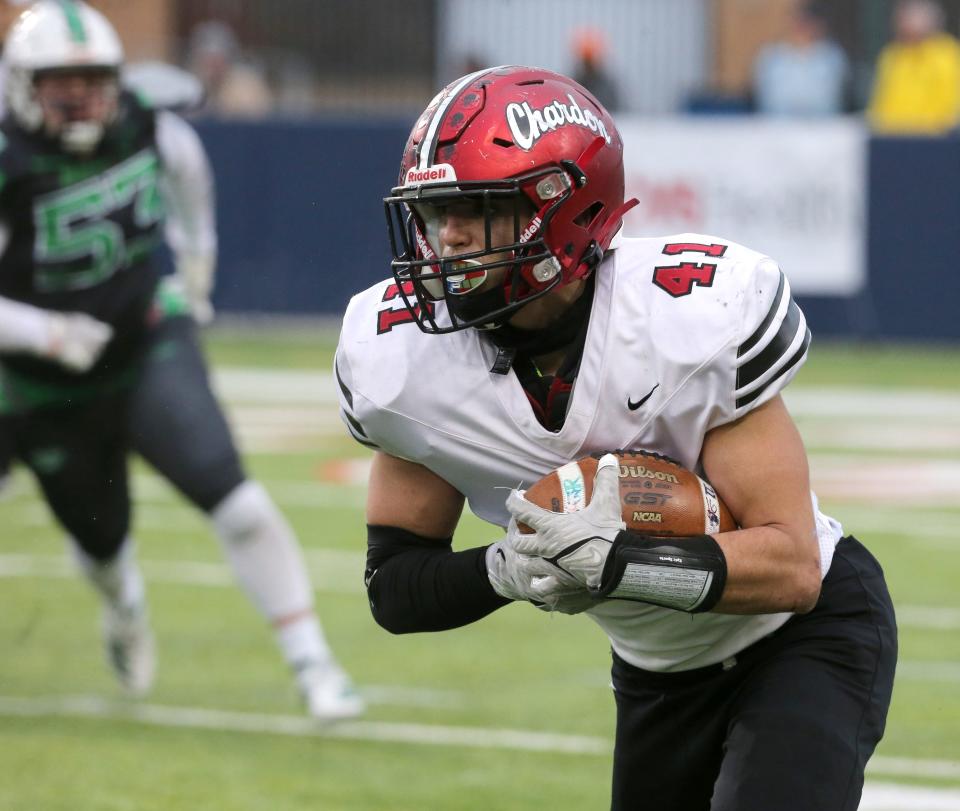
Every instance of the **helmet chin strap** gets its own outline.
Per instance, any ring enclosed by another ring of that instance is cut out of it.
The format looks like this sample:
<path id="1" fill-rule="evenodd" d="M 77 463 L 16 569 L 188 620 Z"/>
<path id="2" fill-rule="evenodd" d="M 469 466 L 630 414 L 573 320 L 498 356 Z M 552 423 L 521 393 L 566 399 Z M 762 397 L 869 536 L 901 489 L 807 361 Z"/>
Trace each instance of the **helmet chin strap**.
<path id="1" fill-rule="evenodd" d="M 487 332 L 492 342 L 502 350 L 511 350 L 513 354 L 520 353 L 533 357 L 556 351 L 572 343 L 577 337 L 589 315 L 592 306 L 594 285 L 594 278 L 592 274 L 587 280 L 586 287 L 573 304 L 546 327 L 538 330 L 522 329 L 506 323 Z"/>
<path id="2" fill-rule="evenodd" d="M 504 306 L 504 297 L 503 290 L 498 284 L 492 288 L 485 291 L 471 293 L 463 296 L 448 298 L 448 309 L 462 321 L 471 321 L 481 317 Z M 495 320 L 478 328 L 485 330 L 496 329 L 501 325 Z"/>

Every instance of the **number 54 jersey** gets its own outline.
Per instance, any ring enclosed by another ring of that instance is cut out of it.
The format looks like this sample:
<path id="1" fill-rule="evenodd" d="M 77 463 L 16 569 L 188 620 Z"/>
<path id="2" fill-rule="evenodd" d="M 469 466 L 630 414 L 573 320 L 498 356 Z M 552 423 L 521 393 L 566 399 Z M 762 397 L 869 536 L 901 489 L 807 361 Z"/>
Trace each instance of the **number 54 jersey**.
<path id="1" fill-rule="evenodd" d="M 498 351 L 477 329 L 427 336 L 410 320 L 394 282 L 382 282 L 355 296 L 346 310 L 335 363 L 342 417 L 353 438 L 368 446 L 425 466 L 459 490 L 477 516 L 503 528 L 510 518 L 503 503 L 510 488 L 526 488 L 554 468 L 593 452 L 619 448 L 642 448 L 664 453 L 701 474 L 700 457 L 705 433 L 744 415 L 779 393 L 804 362 L 811 337 L 802 313 L 791 297 L 788 281 L 774 260 L 734 243 L 701 234 L 621 240 L 596 270 L 595 294 L 581 362 L 562 429 L 552 433 L 539 423 L 515 374 L 491 373 Z M 784 624 L 789 614 L 738 616 L 715 614 L 692 615 L 634 602 L 609 599 L 588 612 L 606 631 L 616 652 L 635 666 L 658 671 L 683 670 L 720 662 Z M 812 495 L 822 550 L 832 550 L 842 531 L 838 523 L 820 513 Z M 444 319 L 443 303 L 436 303 L 438 320 Z"/>

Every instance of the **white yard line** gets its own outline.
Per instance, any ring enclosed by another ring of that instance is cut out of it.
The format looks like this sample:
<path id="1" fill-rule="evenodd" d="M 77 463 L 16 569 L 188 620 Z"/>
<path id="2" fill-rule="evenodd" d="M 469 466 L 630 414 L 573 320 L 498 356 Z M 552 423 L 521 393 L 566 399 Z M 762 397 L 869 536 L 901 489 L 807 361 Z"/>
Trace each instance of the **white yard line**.
<path id="1" fill-rule="evenodd" d="M 785 391 L 784 396 L 792 412 L 797 415 L 850 417 L 858 419 L 878 417 L 891 418 L 942 418 L 955 422 L 960 421 L 960 394 L 936 390 L 875 388 L 834 386 L 810 387 L 797 385 Z M 214 378 L 217 389 L 226 398 L 242 402 L 337 404 L 336 384 L 331 370 L 325 368 L 313 370 L 276 370 L 257 367 L 222 366 L 214 370 Z"/>
<path id="2" fill-rule="evenodd" d="M 960 807 L 960 790 L 906 786 L 884 783 L 872 783 L 868 781 L 865 785 L 859 808 L 862 811 L 957 811 Z"/>
<path id="3" fill-rule="evenodd" d="M 950 502 L 933 498 L 934 490 L 926 490 L 934 504 L 930 506 L 908 500 L 889 506 L 873 502 L 843 503 L 828 511 L 842 522 L 849 532 L 865 536 L 870 532 L 907 531 L 917 544 L 930 545 L 945 551 L 960 551 L 960 512 L 942 511 Z M 289 480 L 271 479 L 263 483 L 279 506 L 285 509 L 327 510 L 333 508 L 362 510 L 366 500 L 366 480 L 369 467 L 369 460 L 354 459 L 339 465 L 345 480 L 339 483 L 311 480 Z M 139 525 L 172 529 L 201 526 L 203 520 L 168 483 L 151 473 L 139 472 L 132 477 L 136 519 Z M 4 495 L 2 505 L 8 520 L 18 520 L 17 515 L 29 515 L 29 525 L 34 526 L 51 523 L 48 510 L 38 498 L 37 492 L 24 473 L 18 470 Z M 859 464 L 843 456 L 843 472 L 829 475 L 858 479 L 862 470 L 851 470 Z M 836 494 L 827 489 L 819 489 L 822 498 L 835 498 Z M 873 473 L 869 478 L 879 486 L 885 484 Z M 817 457 L 813 457 L 815 465 L 822 465 Z M 942 482 L 940 491 L 948 487 Z M 884 462 L 889 469 L 893 462 Z M 923 471 L 923 481 L 929 478 Z"/>
<path id="4" fill-rule="evenodd" d="M 905 626 L 923 628 L 933 630 L 960 630 L 960 609 L 936 606 L 898 605 L 896 611 L 898 623 L 901 627 Z"/>
<path id="5" fill-rule="evenodd" d="M 316 590 L 322 592 L 345 593 L 360 593 L 362 589 L 362 574 L 364 554 L 356 551 L 328 549 L 305 549 L 304 554 Z M 235 582 L 227 565 L 221 562 L 185 561 L 172 561 L 140 559 L 147 581 L 158 583 L 212 587 L 234 587 Z M 2 554 L 0 558 L 0 577 L 79 578 L 73 559 L 66 555 Z M 954 631 L 960 629 L 960 608 L 904 604 L 896 606 L 899 626 L 938 631 Z"/>
<path id="6" fill-rule="evenodd" d="M 331 370 L 282 370 L 251 367 L 221 366 L 213 370 L 214 387 L 221 396 L 229 400 L 248 403 L 303 403 L 336 405 L 338 401 L 337 387 Z"/>
<path id="7" fill-rule="evenodd" d="M 923 759 L 903 758 L 884 756 L 876 756 L 869 762 L 867 771 L 888 776 L 911 777 L 923 779 L 931 779 L 960 780 L 960 762 L 935 759 Z"/>
<path id="8" fill-rule="evenodd" d="M 960 683 L 960 662 L 953 661 L 913 660 L 902 660 L 897 663 L 896 677 L 898 681 L 908 680 L 912 681 L 935 682 L 954 684 Z"/>
<path id="9" fill-rule="evenodd" d="M 603 737 L 559 734 L 528 730 L 365 721 L 346 722 L 324 727 L 302 716 L 275 715 L 112 701 L 95 696 L 76 696 L 32 698 L 0 696 L 0 715 L 33 718 L 47 717 L 118 721 L 163 727 L 198 729 L 219 732 L 280 735 L 298 737 L 317 737 L 385 743 L 395 743 L 610 757 L 613 742 Z M 960 790 L 910 786 L 868 780 L 859 811 L 960 811 Z M 960 762 L 876 757 L 871 762 L 867 772 L 890 776 L 907 775 L 914 778 L 960 778 Z"/>
<path id="10" fill-rule="evenodd" d="M 305 554 L 314 590 L 325 593 L 362 594 L 363 556 L 356 553 L 339 552 L 334 550 L 307 550 Z M 140 559 L 140 563 L 147 581 L 156 583 L 210 587 L 236 587 L 236 582 L 230 570 L 225 564 L 217 562 L 202 562 L 147 560 Z M 79 578 L 73 560 L 66 556 L 10 554 L 0 556 L 0 577 Z"/>
<path id="11" fill-rule="evenodd" d="M 851 418 L 855 420 L 875 418 L 927 420 L 934 418 L 955 423 L 960 421 L 960 394 L 948 391 L 915 389 L 903 390 L 880 388 L 831 386 L 827 387 L 811 387 L 795 386 L 784 391 L 784 399 L 793 414 L 799 416 L 826 416 Z"/>
<path id="12" fill-rule="evenodd" d="M 788 388 L 783 395 L 808 445 L 816 447 L 834 446 L 854 450 L 879 450 L 922 453 L 932 451 L 960 451 L 960 394 L 934 390 L 899 390 L 853 387 L 798 387 Z M 344 436 L 344 429 L 338 418 L 337 386 L 329 369 L 303 370 L 273 370 L 261 368 L 222 367 L 214 371 L 217 388 L 227 402 L 244 447 L 253 450 L 275 450 L 296 452 L 329 436 Z"/>
<path id="13" fill-rule="evenodd" d="M 842 448 L 850 450 L 883 450 L 889 452 L 943 453 L 951 450 L 960 451 L 960 421 L 951 425 L 942 418 L 926 418 L 928 423 L 919 423 L 915 417 L 905 417 L 896 421 L 889 419 L 864 419 L 856 422 L 846 417 L 805 418 L 801 416 L 797 419 L 799 430 L 807 446 L 817 448 Z"/>
<path id="14" fill-rule="evenodd" d="M 834 453 L 810 453 L 811 478 L 813 489 L 824 498 L 874 503 L 890 503 L 894 499 L 898 505 L 925 506 L 936 508 L 960 506 L 960 460 L 914 458 L 910 459 L 892 456 L 866 458 Z"/>
<path id="15" fill-rule="evenodd" d="M 352 721 L 324 727 L 308 717 L 237 712 L 202 708 L 174 707 L 113 701 L 94 696 L 70 696 L 42 698 L 0 697 L 0 715 L 29 717 L 72 717 L 132 721 L 151 725 L 205 729 L 219 731 L 260 733 L 384 742 L 532 751 L 555 753 L 610 755 L 613 742 L 598 737 L 558 734 L 524 730 L 369 721 Z"/>
<path id="16" fill-rule="evenodd" d="M 843 503 L 827 509 L 828 513 L 843 523 L 845 530 L 857 536 L 869 545 L 869 533 L 891 532 L 907 534 L 913 543 L 946 551 L 960 552 L 960 512 L 931 509 L 908 504 L 885 505 L 881 504 L 857 504 Z"/>

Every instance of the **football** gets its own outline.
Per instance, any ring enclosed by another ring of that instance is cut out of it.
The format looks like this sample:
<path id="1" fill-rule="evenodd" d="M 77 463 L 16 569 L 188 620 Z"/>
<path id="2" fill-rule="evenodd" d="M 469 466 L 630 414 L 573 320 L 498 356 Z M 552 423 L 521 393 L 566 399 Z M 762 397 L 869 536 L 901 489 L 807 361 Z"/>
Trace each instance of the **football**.
<path id="1" fill-rule="evenodd" d="M 687 536 L 716 533 L 736 529 L 737 525 L 729 510 L 710 485 L 697 475 L 666 456 L 642 450 L 610 451 L 619 459 L 619 486 L 623 520 L 629 530 L 652 536 Z M 598 453 L 562 466 L 543 477 L 526 491 L 525 499 L 554 512 L 574 512 L 589 505 L 599 458 L 604 454 Z M 528 533 L 533 530 L 522 524 L 518 526 L 521 532 Z"/>

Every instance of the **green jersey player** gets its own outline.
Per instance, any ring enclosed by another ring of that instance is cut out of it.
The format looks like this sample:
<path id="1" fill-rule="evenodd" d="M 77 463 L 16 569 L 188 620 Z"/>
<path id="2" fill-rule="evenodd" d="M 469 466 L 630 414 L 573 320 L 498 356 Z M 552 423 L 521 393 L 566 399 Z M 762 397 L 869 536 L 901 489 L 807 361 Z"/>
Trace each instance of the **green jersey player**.
<path id="1" fill-rule="evenodd" d="M 68 535 L 82 570 L 103 598 L 105 641 L 110 662 L 124 688 L 141 695 L 152 685 L 155 658 L 142 579 L 132 550 L 127 455 L 135 450 L 209 518 L 238 582 L 271 625 L 312 715 L 329 719 L 361 713 L 362 702 L 326 644 L 312 606 L 312 594 L 296 537 L 263 488 L 247 477 L 221 410 L 211 391 L 195 328 L 211 318 L 210 294 L 216 249 L 211 174 L 199 138 L 185 121 L 169 111 L 159 111 L 119 87 L 122 47 L 113 27 L 100 13 L 80 2 L 43 0 L 21 14 L 4 44 L 6 116 L 0 128 L 0 411 L 13 454 L 32 471 L 51 510 Z M 171 246 L 178 272 L 163 278 L 152 257 L 163 239 Z"/>

